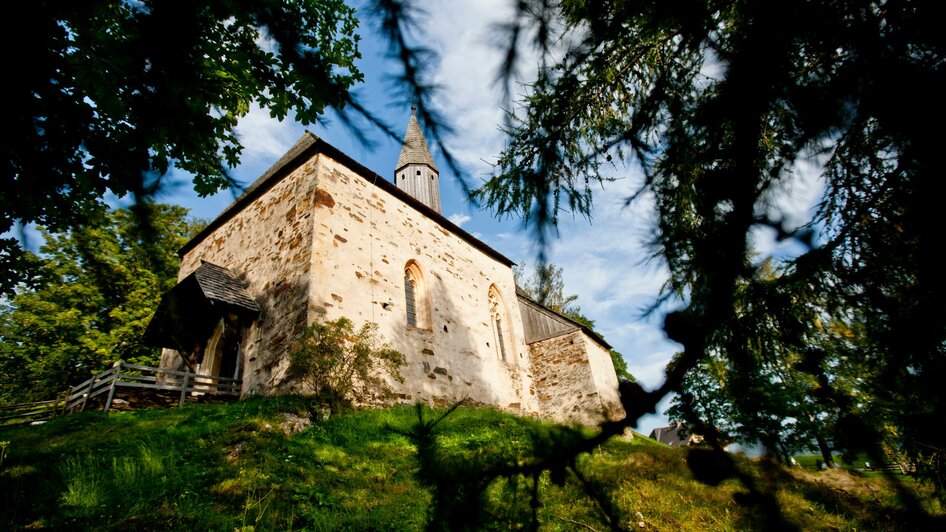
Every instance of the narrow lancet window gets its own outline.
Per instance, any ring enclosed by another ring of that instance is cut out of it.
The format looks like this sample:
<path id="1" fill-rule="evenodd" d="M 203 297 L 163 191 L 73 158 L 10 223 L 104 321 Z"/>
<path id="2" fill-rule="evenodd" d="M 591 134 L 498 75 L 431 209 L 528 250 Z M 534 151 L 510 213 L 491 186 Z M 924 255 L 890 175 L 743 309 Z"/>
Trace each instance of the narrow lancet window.
<path id="1" fill-rule="evenodd" d="M 410 260 L 406 264 L 404 270 L 405 308 L 407 326 L 425 330 L 432 330 L 432 325 L 428 289 L 424 279 L 423 272 L 414 260 Z"/>
<path id="2" fill-rule="evenodd" d="M 495 323 L 497 342 L 500 354 L 503 361 L 506 361 L 506 353 L 502 327 L 501 320 L 502 319 L 496 318 Z"/>
<path id="3" fill-rule="evenodd" d="M 504 330 L 503 325 L 505 314 L 505 307 L 496 287 L 492 286 L 489 291 L 488 297 L 489 301 L 489 308 L 497 354 L 502 361 L 509 362 L 507 355 L 507 345 L 511 345 L 509 341 L 508 331 Z"/>
<path id="4" fill-rule="evenodd" d="M 404 282 L 405 288 L 405 297 L 407 324 L 412 327 L 417 327 L 417 312 L 416 289 L 416 281 L 413 274 L 410 269 L 406 269 Z"/>

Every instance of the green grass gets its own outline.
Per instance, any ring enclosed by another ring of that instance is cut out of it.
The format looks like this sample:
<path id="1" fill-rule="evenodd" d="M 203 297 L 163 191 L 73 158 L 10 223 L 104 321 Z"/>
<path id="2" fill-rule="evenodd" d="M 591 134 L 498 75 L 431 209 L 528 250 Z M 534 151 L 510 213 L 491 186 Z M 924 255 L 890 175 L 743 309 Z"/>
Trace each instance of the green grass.
<path id="1" fill-rule="evenodd" d="M 28 528 L 250 530 L 415 530 L 424 528 L 437 494 L 422 479 L 415 443 L 407 435 L 417 420 L 415 409 L 407 407 L 360 411 L 315 423 L 303 432 L 287 435 L 283 429 L 284 413 L 306 415 L 307 401 L 297 397 L 253 398 L 228 405 L 194 405 L 176 409 L 104 414 L 87 413 L 56 419 L 39 426 L 0 427 L 0 441 L 9 441 L 9 453 L 0 466 L 0 529 Z M 687 466 L 685 450 L 668 448 L 641 437 L 630 441 L 615 440 L 578 460 L 576 467 L 594 488 L 609 494 L 624 527 L 669 530 L 736 530 L 766 527 L 766 516 L 756 505 L 740 503 L 747 488 L 732 479 L 713 489 L 694 480 Z M 839 471 L 820 473 L 787 470 L 774 465 L 738 460 L 739 468 L 776 497 L 785 519 L 803 529 L 910 529 L 914 524 L 886 479 L 861 478 Z M 439 425 L 436 450 L 438 462 L 469 474 L 486 464 L 497 466 L 522 462 L 569 434 L 552 425 L 484 409 L 460 408 Z M 558 487 L 545 472 L 539 479 L 540 506 L 536 510 L 543 530 L 607 529 L 603 514 L 576 477 L 570 473 Z M 485 487 L 476 516 L 483 528 L 506 529 L 530 526 L 532 479 L 515 477 L 497 479 Z M 922 499 L 928 511 L 942 520 L 943 508 L 917 483 L 906 487 Z M 428 419 L 444 411 L 427 412 Z"/>

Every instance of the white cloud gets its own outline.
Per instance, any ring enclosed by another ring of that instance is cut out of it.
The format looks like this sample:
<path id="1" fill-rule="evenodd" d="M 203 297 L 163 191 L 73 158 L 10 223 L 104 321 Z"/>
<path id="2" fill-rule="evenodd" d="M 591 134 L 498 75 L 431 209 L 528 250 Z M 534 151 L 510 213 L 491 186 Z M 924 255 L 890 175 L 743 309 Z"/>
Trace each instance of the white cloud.
<path id="1" fill-rule="evenodd" d="M 490 163 L 503 147 L 503 138 L 498 128 L 503 118 L 498 86 L 494 84 L 501 54 L 492 41 L 491 31 L 495 25 L 509 21 L 514 13 L 514 4 L 506 0 L 478 0 L 470 2 L 426 2 L 421 5 L 429 14 L 425 28 L 425 42 L 439 53 L 441 59 L 433 82 L 444 87 L 437 105 L 449 115 L 458 134 L 450 144 L 461 162 L 473 176 L 481 176 L 490 171 Z M 525 47 L 522 51 L 525 59 L 535 58 Z"/>
<path id="2" fill-rule="evenodd" d="M 799 161 L 778 186 L 771 192 L 766 211 L 767 215 L 775 222 L 780 222 L 788 229 L 795 229 L 812 221 L 818 205 L 824 193 L 823 162 L 817 158 Z M 760 260 L 767 257 L 784 258 L 795 257 L 807 251 L 805 245 L 794 239 L 777 240 L 777 231 L 771 227 L 755 226 L 750 235 L 750 243 Z"/>
<path id="3" fill-rule="evenodd" d="M 457 213 L 449 215 L 448 220 L 460 227 L 465 223 L 471 220 L 471 216 L 465 214 Z"/>
<path id="4" fill-rule="evenodd" d="M 291 120 L 278 121 L 269 116 L 269 111 L 260 108 L 257 104 L 253 102 L 249 113 L 240 119 L 235 131 L 244 147 L 241 167 L 262 165 L 267 166 L 273 163 L 289 149 L 304 130 L 300 125 Z"/>

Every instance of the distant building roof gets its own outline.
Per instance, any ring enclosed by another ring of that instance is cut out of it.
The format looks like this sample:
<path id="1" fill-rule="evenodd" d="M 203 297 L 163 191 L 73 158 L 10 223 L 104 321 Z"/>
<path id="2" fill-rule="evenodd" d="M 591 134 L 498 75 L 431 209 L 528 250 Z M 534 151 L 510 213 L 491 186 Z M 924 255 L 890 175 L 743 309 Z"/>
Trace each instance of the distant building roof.
<path id="1" fill-rule="evenodd" d="M 682 423 L 676 422 L 666 427 L 656 428 L 650 433 L 649 437 L 664 444 L 675 447 L 684 447 L 696 442 L 696 438 L 701 438 L 697 435 L 691 433 L 684 436 L 681 430 L 683 428 Z"/>
<path id="2" fill-rule="evenodd" d="M 439 172 L 436 166 L 418 122 L 415 115 L 413 106 L 412 111 L 408 126 L 397 163 L 395 167 L 395 172 L 411 164 L 420 164 L 429 166 L 432 169 Z"/>

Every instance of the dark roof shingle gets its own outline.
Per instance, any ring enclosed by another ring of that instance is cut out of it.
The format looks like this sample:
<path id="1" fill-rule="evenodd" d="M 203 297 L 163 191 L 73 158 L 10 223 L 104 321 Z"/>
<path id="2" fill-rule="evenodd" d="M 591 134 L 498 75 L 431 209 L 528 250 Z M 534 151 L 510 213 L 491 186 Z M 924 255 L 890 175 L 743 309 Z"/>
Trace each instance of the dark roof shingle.
<path id="1" fill-rule="evenodd" d="M 395 167 L 395 172 L 408 165 L 415 164 L 421 164 L 426 165 L 435 171 L 439 172 L 435 164 L 417 120 L 412 109 L 412 112 L 397 163 Z"/>
<path id="2" fill-rule="evenodd" d="M 244 287 L 242 282 L 228 269 L 208 262 L 204 262 L 192 274 L 196 279 L 201 290 L 206 298 L 211 301 L 217 302 L 247 310 L 258 314 L 260 309 L 256 301 L 252 299 Z"/>

